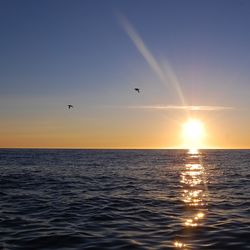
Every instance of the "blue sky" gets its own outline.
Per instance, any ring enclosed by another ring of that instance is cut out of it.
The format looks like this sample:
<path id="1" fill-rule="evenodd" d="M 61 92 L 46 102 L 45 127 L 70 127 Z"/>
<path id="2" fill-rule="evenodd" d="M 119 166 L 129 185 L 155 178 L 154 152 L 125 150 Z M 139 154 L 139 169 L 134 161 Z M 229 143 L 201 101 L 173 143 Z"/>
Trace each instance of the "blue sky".
<path id="1" fill-rule="evenodd" d="M 250 37 L 249 29 L 250 21 L 249 11 L 250 1 L 223 0 L 199 1 L 172 0 L 102 1 L 90 0 L 78 1 L 52 0 L 48 1 L 26 0 L 1 0 L 0 5 L 0 28 L 1 32 L 0 47 L 0 96 L 2 128 L 0 132 L 12 134 L 8 124 L 15 122 L 21 134 L 29 134 L 26 130 L 27 122 L 44 121 L 52 131 L 56 130 L 58 123 L 68 123 L 68 118 L 60 108 L 70 103 L 76 104 L 79 113 L 74 115 L 73 121 L 85 123 L 86 119 L 93 122 L 90 127 L 97 123 L 108 123 L 107 127 L 119 131 L 124 117 L 132 123 L 143 123 L 148 119 L 152 120 L 152 113 L 142 114 L 142 110 L 134 111 L 116 107 L 151 105 L 180 105 L 180 101 L 171 84 L 164 86 L 126 33 L 118 17 L 121 13 L 127 18 L 156 60 L 160 63 L 168 62 L 176 75 L 188 105 L 226 106 L 234 108 L 238 111 L 224 111 L 219 114 L 213 114 L 210 120 L 214 120 L 216 116 L 223 117 L 224 124 L 239 121 L 239 126 L 234 125 L 230 130 L 241 129 L 247 133 L 250 100 L 249 95 L 250 88 L 249 79 L 250 55 L 249 51 Z M 143 94 L 137 98 L 132 91 L 135 86 L 143 89 Z M 236 139 L 232 139 L 232 144 L 241 144 Z M 153 120 L 157 123 L 157 115 L 153 114 Z M 34 133 L 40 132 L 38 127 Z"/>

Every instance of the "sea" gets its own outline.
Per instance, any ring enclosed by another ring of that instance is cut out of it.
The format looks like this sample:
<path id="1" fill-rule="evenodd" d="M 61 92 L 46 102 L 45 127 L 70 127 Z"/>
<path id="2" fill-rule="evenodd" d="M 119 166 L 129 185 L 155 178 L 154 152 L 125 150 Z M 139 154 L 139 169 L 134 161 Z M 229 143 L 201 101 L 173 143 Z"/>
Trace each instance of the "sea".
<path id="1" fill-rule="evenodd" d="M 250 249 L 250 150 L 99 150 L 43 149 L 0 149 L 0 249 L 6 250 L 73 249 L 130 249 L 187 249 L 239 250 Z"/>

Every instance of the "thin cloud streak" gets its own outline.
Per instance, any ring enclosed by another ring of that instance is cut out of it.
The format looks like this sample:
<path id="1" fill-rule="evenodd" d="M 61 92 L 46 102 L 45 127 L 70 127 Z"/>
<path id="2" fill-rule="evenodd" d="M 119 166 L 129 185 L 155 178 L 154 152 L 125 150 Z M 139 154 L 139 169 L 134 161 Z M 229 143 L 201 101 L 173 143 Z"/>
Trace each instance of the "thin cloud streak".
<path id="1" fill-rule="evenodd" d="M 232 110 L 236 109 L 234 107 L 220 106 L 186 106 L 170 105 L 164 106 L 158 105 L 154 105 L 156 106 L 128 106 L 125 108 L 134 109 L 143 109 L 160 110 L 180 110 L 197 111 L 217 111 L 228 110 Z"/>
<path id="2" fill-rule="evenodd" d="M 170 66 L 170 64 L 166 61 L 164 65 L 160 64 L 156 59 L 154 56 L 147 47 L 144 42 L 135 29 L 125 16 L 118 14 L 118 17 L 124 29 L 138 50 L 144 58 L 149 65 L 152 70 L 153 70 L 160 80 L 164 85 L 169 85 L 169 84 L 173 85 L 181 101 L 182 105 L 186 105 L 185 99 L 180 85 L 176 75 Z"/>

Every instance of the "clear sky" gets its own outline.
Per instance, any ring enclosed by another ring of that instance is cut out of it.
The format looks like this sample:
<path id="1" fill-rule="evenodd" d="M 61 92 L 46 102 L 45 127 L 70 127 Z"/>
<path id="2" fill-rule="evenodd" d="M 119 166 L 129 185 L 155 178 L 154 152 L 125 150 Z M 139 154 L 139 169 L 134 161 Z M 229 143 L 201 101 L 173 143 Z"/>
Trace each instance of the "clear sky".
<path id="1" fill-rule="evenodd" d="M 250 21 L 250 1 L 246 0 L 122 0 L 83 0 L 0 0 L 0 7 L 0 147 L 48 147 L 81 148 L 164 148 L 179 147 L 183 146 L 182 127 L 189 116 L 199 120 L 203 123 L 205 133 L 202 144 L 203 147 L 229 148 L 250 148 Z M 67 110 L 67 104 L 74 104 L 74 109 Z M 141 88 L 141 93 L 134 92 L 135 87 Z"/>

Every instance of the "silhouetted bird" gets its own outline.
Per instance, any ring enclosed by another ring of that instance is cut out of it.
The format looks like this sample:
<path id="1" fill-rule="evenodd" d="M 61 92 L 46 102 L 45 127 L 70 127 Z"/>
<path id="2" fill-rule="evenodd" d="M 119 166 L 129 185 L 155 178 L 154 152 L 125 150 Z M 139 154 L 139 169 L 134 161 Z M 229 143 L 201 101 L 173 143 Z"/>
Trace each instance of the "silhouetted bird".
<path id="1" fill-rule="evenodd" d="M 73 108 L 73 105 L 68 105 L 68 109 Z"/>
<path id="2" fill-rule="evenodd" d="M 134 90 L 138 92 L 139 93 L 140 93 L 140 89 L 138 88 L 134 88 Z"/>

